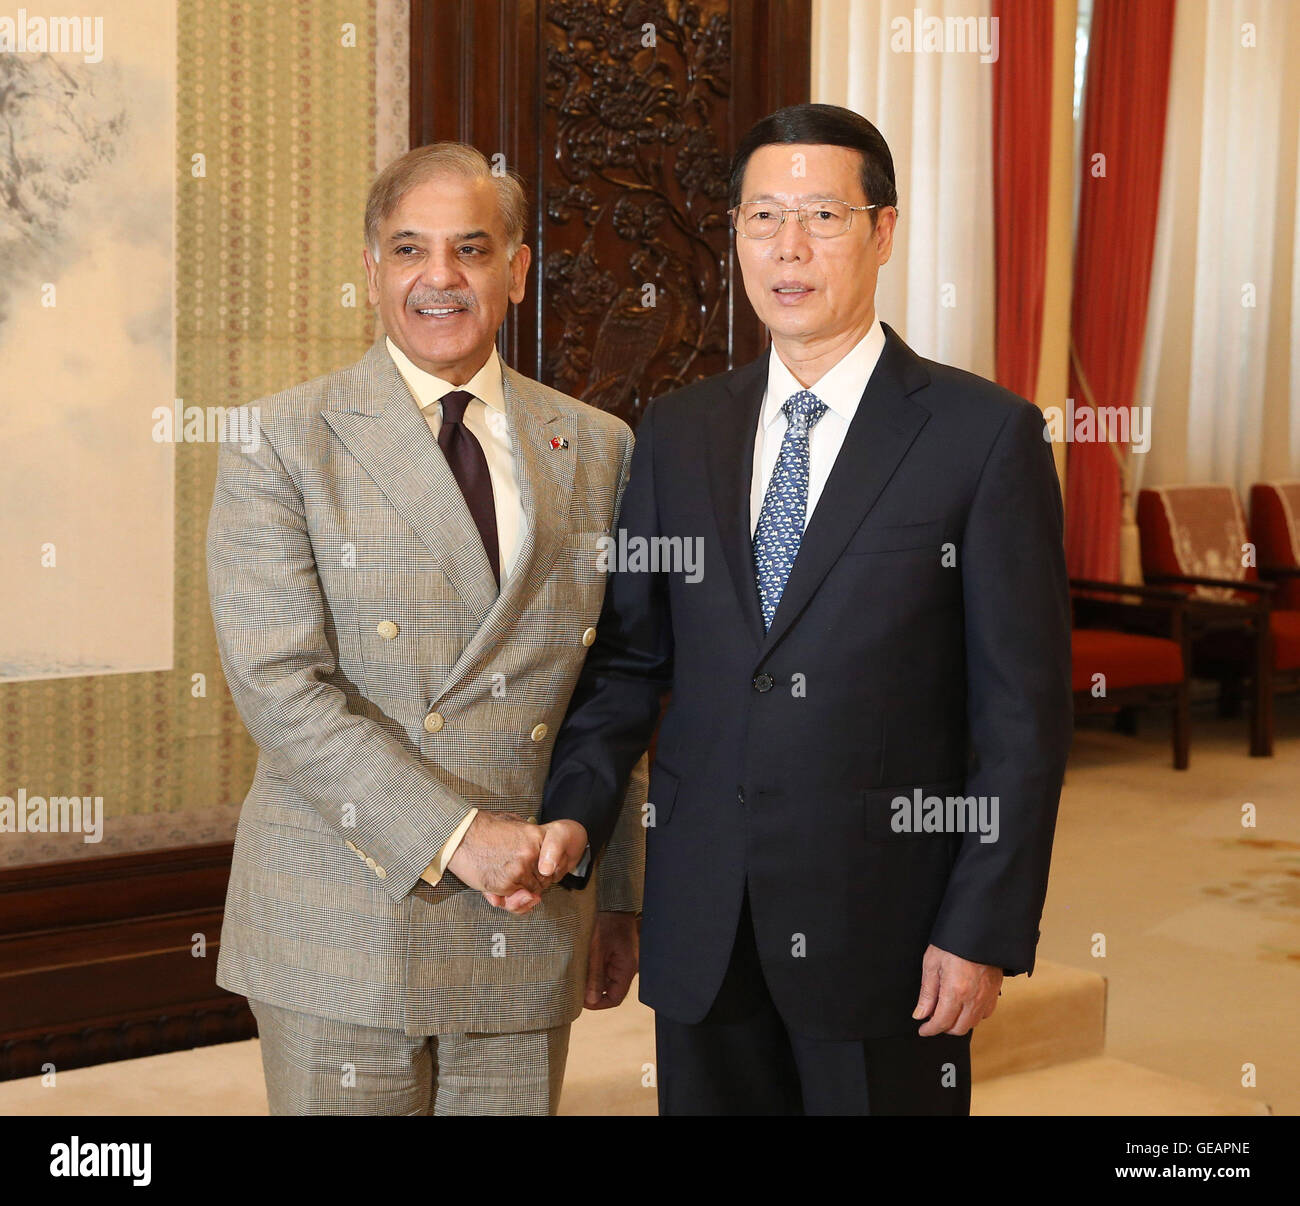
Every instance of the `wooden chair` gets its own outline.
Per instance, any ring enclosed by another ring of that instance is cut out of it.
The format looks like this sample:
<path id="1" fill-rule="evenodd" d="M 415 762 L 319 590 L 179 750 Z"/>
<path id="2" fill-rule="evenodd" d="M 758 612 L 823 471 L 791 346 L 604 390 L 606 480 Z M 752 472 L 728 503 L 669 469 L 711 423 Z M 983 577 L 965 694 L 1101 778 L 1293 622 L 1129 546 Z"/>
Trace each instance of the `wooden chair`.
<path id="1" fill-rule="evenodd" d="M 1136 709 L 1143 707 L 1167 707 L 1172 715 L 1173 766 L 1180 771 L 1189 766 L 1190 727 L 1189 720 L 1188 657 L 1185 619 L 1186 597 L 1174 590 L 1071 578 L 1073 690 L 1076 716 L 1116 711 L 1121 731 L 1136 732 Z"/>
<path id="2" fill-rule="evenodd" d="M 1300 480 L 1253 484 L 1250 495 L 1250 532 L 1256 546 L 1259 574 L 1263 579 L 1274 582 L 1278 589 L 1274 604 L 1274 611 L 1300 611 Z"/>
<path id="3" fill-rule="evenodd" d="M 1273 750 L 1273 702 L 1276 691 L 1300 688 L 1300 622 L 1273 608 L 1276 583 L 1262 580 L 1250 552 L 1253 547 L 1240 502 L 1232 486 L 1209 485 L 1148 488 L 1139 493 L 1138 514 L 1144 575 L 1148 584 L 1169 586 L 1187 594 L 1186 622 L 1193 674 L 1219 681 L 1221 715 L 1236 715 L 1244 688 L 1249 685 L 1250 754 L 1270 757 Z"/>

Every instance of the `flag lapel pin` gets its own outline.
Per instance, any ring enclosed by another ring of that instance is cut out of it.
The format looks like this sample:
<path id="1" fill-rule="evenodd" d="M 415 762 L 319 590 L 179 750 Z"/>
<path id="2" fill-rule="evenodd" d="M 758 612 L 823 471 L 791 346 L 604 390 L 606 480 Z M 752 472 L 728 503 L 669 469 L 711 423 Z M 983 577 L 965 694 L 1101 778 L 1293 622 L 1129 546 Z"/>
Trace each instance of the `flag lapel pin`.
<path id="1" fill-rule="evenodd" d="M 566 449 L 570 446 L 567 438 L 559 436 L 551 437 L 550 444 L 551 450 L 557 450 Z"/>

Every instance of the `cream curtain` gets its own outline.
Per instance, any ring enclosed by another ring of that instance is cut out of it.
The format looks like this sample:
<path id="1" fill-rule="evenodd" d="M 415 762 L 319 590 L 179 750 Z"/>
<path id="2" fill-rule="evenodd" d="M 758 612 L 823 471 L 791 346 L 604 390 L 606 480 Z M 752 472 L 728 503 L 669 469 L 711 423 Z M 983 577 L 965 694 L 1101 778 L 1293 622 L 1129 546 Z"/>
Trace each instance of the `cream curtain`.
<path id="1" fill-rule="evenodd" d="M 1300 262 L 1294 257 L 1300 216 L 1296 201 L 1300 120 L 1300 7 L 1290 0 L 1180 0 L 1176 15 L 1170 99 L 1152 285 L 1138 402 L 1152 407 L 1151 450 L 1134 465 L 1141 485 L 1224 482 L 1245 492 L 1253 481 L 1300 475 Z"/>
<path id="2" fill-rule="evenodd" d="M 894 156 L 901 218 L 892 259 L 881 273 L 876 310 L 920 354 L 993 378 L 995 374 L 994 315 L 995 295 L 992 186 L 992 65 L 973 52 L 899 51 L 904 31 L 916 45 L 916 17 L 945 19 L 990 18 L 990 0 L 813 0 L 812 100 L 852 108 L 879 128 Z"/>

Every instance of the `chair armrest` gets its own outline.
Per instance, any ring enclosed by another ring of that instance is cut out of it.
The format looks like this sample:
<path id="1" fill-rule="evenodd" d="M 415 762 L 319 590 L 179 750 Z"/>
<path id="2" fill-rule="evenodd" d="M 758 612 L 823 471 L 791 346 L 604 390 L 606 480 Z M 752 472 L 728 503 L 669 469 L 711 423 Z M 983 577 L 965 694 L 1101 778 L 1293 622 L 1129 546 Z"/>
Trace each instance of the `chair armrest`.
<path id="1" fill-rule="evenodd" d="M 1210 586 L 1256 593 L 1267 598 L 1276 591 L 1276 585 L 1271 583 L 1191 575 L 1163 575 L 1157 574 L 1149 576 L 1148 580 L 1153 583 L 1162 584 L 1178 584 Z"/>
<path id="2" fill-rule="evenodd" d="M 1189 598 L 1184 592 L 1143 586 L 1086 579 L 1070 579 L 1073 627 L 1080 629 L 1106 628 L 1151 636 L 1160 636 L 1181 641 Z"/>
<path id="3" fill-rule="evenodd" d="M 1138 584 L 1138 585 L 1078 578 L 1070 578 L 1069 583 L 1072 590 L 1134 596 L 1154 603 L 1185 604 L 1188 596 L 1183 592 Z"/>

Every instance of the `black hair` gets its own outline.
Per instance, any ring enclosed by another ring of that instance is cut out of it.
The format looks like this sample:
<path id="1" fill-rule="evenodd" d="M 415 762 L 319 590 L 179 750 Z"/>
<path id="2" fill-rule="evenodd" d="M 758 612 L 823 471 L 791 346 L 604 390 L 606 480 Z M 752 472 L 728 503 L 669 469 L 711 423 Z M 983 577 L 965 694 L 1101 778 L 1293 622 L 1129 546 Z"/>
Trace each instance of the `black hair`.
<path id="1" fill-rule="evenodd" d="M 861 115 L 843 107 L 817 103 L 802 103 L 780 109 L 757 122 L 741 139 L 732 162 L 729 186 L 729 203 L 732 208 L 742 202 L 741 193 L 746 165 L 753 152 L 763 146 L 785 144 L 836 145 L 859 151 L 862 157 L 861 182 L 868 205 L 897 206 L 897 197 L 892 156 L 883 137 L 875 126 Z M 877 211 L 872 211 L 873 226 Z"/>

